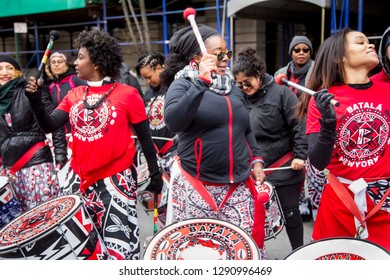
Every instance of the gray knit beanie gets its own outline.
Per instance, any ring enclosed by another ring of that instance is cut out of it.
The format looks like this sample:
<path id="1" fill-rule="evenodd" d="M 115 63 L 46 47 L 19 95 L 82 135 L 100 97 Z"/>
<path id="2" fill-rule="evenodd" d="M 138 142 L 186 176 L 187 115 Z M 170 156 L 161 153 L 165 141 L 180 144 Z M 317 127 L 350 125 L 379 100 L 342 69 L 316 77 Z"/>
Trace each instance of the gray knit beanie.
<path id="1" fill-rule="evenodd" d="M 312 44 L 309 39 L 305 36 L 294 36 L 289 46 L 289 54 L 291 55 L 293 48 L 297 45 L 301 43 L 306 44 L 310 49 L 310 54 L 313 54 L 313 51 Z"/>

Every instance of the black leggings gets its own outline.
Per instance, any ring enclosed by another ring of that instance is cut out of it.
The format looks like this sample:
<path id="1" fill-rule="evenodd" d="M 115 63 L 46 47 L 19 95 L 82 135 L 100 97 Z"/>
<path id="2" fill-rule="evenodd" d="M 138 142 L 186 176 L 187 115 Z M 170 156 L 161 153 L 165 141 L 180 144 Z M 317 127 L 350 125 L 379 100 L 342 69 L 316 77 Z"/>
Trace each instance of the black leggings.
<path id="1" fill-rule="evenodd" d="M 275 186 L 278 197 L 285 217 L 286 223 L 286 229 L 289 240 L 293 250 L 303 245 L 303 222 L 300 214 L 299 207 L 299 199 L 302 183 L 295 183 L 295 184 L 279 186 Z"/>

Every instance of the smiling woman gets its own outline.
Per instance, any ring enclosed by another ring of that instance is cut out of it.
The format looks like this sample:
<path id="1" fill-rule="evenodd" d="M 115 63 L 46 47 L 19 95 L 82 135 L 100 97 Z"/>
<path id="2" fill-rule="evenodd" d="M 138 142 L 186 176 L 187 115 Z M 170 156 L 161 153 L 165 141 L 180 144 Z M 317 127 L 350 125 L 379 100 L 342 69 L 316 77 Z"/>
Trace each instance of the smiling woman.
<path id="1" fill-rule="evenodd" d="M 87 80 L 87 86 L 81 86 L 71 89 L 55 110 L 50 114 L 42 108 L 37 85 L 33 76 L 30 79 L 25 90 L 30 101 L 30 105 L 40 126 L 46 133 L 63 125 L 70 120 L 73 139 L 72 146 L 72 159 L 62 195 L 77 192 L 83 193 L 83 199 L 98 231 L 102 237 L 108 250 L 110 259 L 139 259 L 140 250 L 139 245 L 139 228 L 136 210 L 137 174 L 133 163 L 135 154 L 135 144 L 133 138 L 133 129 L 137 135 L 146 159 L 150 173 L 150 189 L 157 194 L 161 192 L 162 184 L 161 172 L 157 163 L 156 155 L 149 131 L 143 101 L 135 88 L 116 82 L 114 78 L 118 76 L 122 60 L 119 46 L 115 38 L 104 32 L 98 31 L 82 31 L 76 41 L 76 45 L 79 49 L 78 57 L 74 64 L 79 78 Z"/>
<path id="2" fill-rule="evenodd" d="M 307 118 L 307 131 L 309 143 L 309 159 L 313 166 L 320 170 L 325 168 L 329 169 L 328 182 L 323 191 L 313 231 L 313 239 L 318 240 L 330 237 L 356 237 L 369 240 L 390 250 L 390 212 L 389 208 L 390 154 L 389 142 L 390 132 L 390 100 L 385 93 L 390 92 L 390 84 L 382 81 L 371 81 L 368 74 L 379 62 L 374 46 L 363 33 L 348 29 L 343 29 L 325 40 L 318 52 L 312 75 L 307 86 L 318 92 L 312 99 L 308 94 L 299 106 L 302 113 L 308 105 Z M 334 98 L 340 102 L 340 107 L 333 107 L 328 103 Z"/>
<path id="3" fill-rule="evenodd" d="M 168 128 L 180 135 L 178 147 L 178 157 L 173 164 L 171 171 L 172 201 L 172 212 L 167 215 L 167 224 L 188 219 L 205 217 L 221 219 L 233 223 L 254 236 L 258 246 L 263 250 L 264 240 L 264 220 L 254 218 L 253 213 L 264 210 L 264 205 L 259 201 L 250 176 L 252 166 L 254 179 L 260 182 L 264 181 L 263 161 L 249 125 L 249 117 L 243 102 L 243 97 L 235 82 L 228 65 L 231 52 L 227 50 L 226 43 L 216 30 L 204 25 L 199 25 L 199 31 L 208 53 L 202 54 L 191 26 L 175 32 L 170 41 L 170 54 L 167 59 L 164 72 L 176 73 L 175 79 L 169 87 L 165 104 L 164 116 Z M 183 200 L 183 197 L 192 198 Z"/>
<path id="4" fill-rule="evenodd" d="M 275 188 L 281 204 L 286 220 L 286 229 L 292 248 L 296 249 L 303 244 L 303 225 L 299 210 L 299 194 L 304 178 L 304 166 L 307 154 L 307 143 L 304 123 L 297 120 L 295 113 L 295 108 L 298 103 L 298 99 L 288 87 L 277 85 L 272 76 L 267 73 L 265 61 L 256 55 L 256 51 L 250 47 L 240 52 L 233 65 L 233 73 L 238 84 L 242 90 L 246 107 L 249 113 L 250 125 L 256 139 L 257 144 L 264 158 L 266 168 L 281 162 L 277 167 L 284 166 L 292 169 L 275 171 L 267 175 L 267 179 Z"/>
<path id="5" fill-rule="evenodd" d="M 46 137 L 43 131 L 40 130 L 31 111 L 25 109 L 29 102 L 24 93 L 26 81 L 22 76 L 21 68 L 15 59 L 7 55 L 0 55 L 0 135 L 1 157 L 2 163 L 8 174 L 12 176 L 11 184 L 18 200 L 21 205 L 21 209 L 23 212 L 51 199 L 56 197 L 59 193 L 59 186 L 56 179 L 51 187 L 49 183 L 54 171 L 54 167 L 53 158 L 49 146 L 45 144 Z M 52 134 L 55 141 L 55 155 L 64 153 L 66 158 L 66 146 L 65 139 L 59 131 Z M 50 102 L 44 98 L 42 107 L 49 108 Z"/>

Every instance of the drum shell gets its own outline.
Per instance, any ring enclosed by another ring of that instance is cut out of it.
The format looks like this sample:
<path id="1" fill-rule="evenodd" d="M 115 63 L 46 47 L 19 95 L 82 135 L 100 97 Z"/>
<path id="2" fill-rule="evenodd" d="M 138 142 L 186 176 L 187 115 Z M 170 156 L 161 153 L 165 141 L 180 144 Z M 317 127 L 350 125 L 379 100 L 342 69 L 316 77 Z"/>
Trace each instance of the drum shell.
<path id="1" fill-rule="evenodd" d="M 205 218 L 200 218 L 196 219 L 190 219 L 172 224 L 166 227 L 156 234 L 145 249 L 144 260 L 187 260 L 191 259 L 236 260 L 260 260 L 260 255 L 257 246 L 252 237 L 240 228 L 228 222 L 215 219 Z"/>
<path id="2" fill-rule="evenodd" d="M 75 194 L 57 198 L 40 205 L 28 211 L 0 231 L 0 259 L 30 259 L 35 260 L 86 259 L 90 260 L 97 259 L 106 259 L 108 254 L 103 241 L 80 200 Z M 76 199 L 78 204 L 67 215 L 63 220 L 58 220 L 51 226 L 45 229 L 41 232 L 38 230 L 39 226 L 33 227 L 44 220 L 48 213 L 57 211 L 55 201 L 60 205 L 62 199 Z M 28 237 L 23 240 L 23 233 Z M 36 236 L 32 233 L 36 231 Z"/>
<path id="3" fill-rule="evenodd" d="M 277 193 L 274 187 L 270 182 L 266 181 L 261 186 L 256 186 L 257 192 L 265 192 L 269 194 L 269 199 L 264 205 L 266 213 L 265 222 L 264 226 L 265 234 L 264 240 L 268 240 L 275 237 L 283 230 L 285 223 L 285 219 L 281 205 L 277 195 Z"/>

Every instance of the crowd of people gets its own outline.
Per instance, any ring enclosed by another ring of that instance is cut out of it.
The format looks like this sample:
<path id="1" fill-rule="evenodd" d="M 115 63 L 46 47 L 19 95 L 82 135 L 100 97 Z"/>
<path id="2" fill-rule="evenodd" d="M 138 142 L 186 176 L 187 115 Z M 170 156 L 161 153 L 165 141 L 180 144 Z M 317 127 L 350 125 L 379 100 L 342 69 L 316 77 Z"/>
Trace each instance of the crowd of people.
<path id="1" fill-rule="evenodd" d="M 177 30 L 170 39 L 168 56 L 155 52 L 140 55 L 134 69 L 138 77 L 146 82 L 148 88 L 144 93 L 122 59 L 118 42 L 107 33 L 98 30 L 81 32 L 75 42 L 79 54 L 72 65 L 65 53 L 55 52 L 50 56 L 43 79 L 24 78 L 19 64 L 9 55 L 0 55 L 0 138 L 2 166 L 9 177 L 23 212 L 60 195 L 79 194 L 104 241 L 110 259 L 140 259 L 140 238 L 136 207 L 138 186 L 135 153 L 141 149 L 147 162 L 150 176 L 148 190 L 158 196 L 163 190 L 167 199 L 165 226 L 189 219 L 206 217 L 230 222 L 252 236 L 263 258 L 267 258 L 264 235 L 264 203 L 258 193 L 258 186 L 267 181 L 273 186 L 279 199 L 288 237 L 293 251 L 303 245 L 302 194 L 309 188 L 311 206 L 316 212 L 312 237 L 313 241 L 337 237 L 359 237 L 390 250 L 390 168 L 389 132 L 390 128 L 390 100 L 385 97 L 390 90 L 390 28 L 384 32 L 377 52 L 364 34 L 350 29 L 343 29 L 326 39 L 315 54 L 311 41 L 305 36 L 293 36 L 288 51 L 293 60 L 274 74 L 268 73 L 265 61 L 251 48 L 239 50 L 235 60 L 224 39 L 214 28 L 199 24 L 199 32 L 206 49 L 202 51 L 191 26 Z M 294 87 L 276 84 L 278 74 L 285 74 L 287 79 L 316 92 L 313 96 Z M 56 166 L 62 167 L 70 160 L 65 182 L 48 183 L 55 174 Z M 54 149 L 50 149 L 46 140 L 48 133 L 52 134 Z M 380 72 L 371 77 L 371 71 L 379 65 Z M 332 105 L 331 100 L 338 100 L 339 106 Z M 163 183 L 163 173 L 169 180 Z"/>

